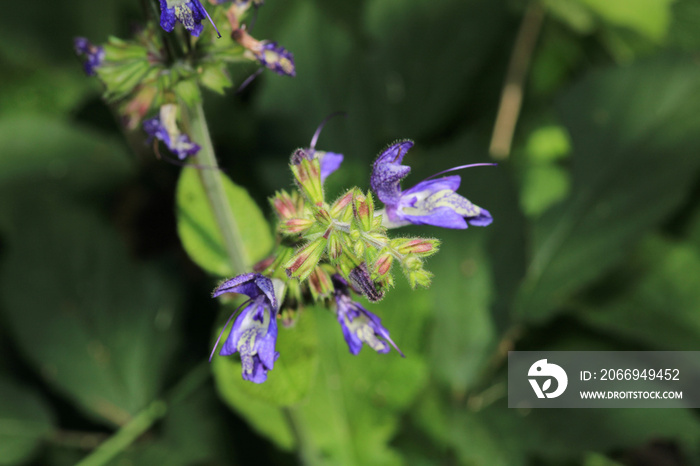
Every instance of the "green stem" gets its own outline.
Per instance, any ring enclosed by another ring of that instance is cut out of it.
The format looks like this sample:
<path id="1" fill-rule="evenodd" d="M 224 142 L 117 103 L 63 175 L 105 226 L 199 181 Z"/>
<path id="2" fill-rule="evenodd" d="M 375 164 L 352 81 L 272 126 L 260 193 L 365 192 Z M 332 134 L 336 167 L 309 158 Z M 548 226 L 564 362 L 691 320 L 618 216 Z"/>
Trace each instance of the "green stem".
<path id="1" fill-rule="evenodd" d="M 321 463 L 319 454 L 313 448 L 299 417 L 297 411 L 297 407 L 283 407 L 282 411 L 289 425 L 297 445 L 297 450 L 301 464 L 307 466 L 313 466 Z"/>
<path id="2" fill-rule="evenodd" d="M 203 167 L 198 170 L 202 183 L 224 242 L 224 246 L 230 261 L 234 273 L 243 273 L 249 269 L 249 262 L 239 229 L 224 189 L 221 171 L 219 170 L 202 105 L 198 103 L 191 115 L 191 127 L 193 134 L 193 139 L 202 146 L 196 157 L 197 163 Z"/>
<path id="3" fill-rule="evenodd" d="M 146 431 L 159 419 L 164 416 L 167 410 L 165 402 L 158 400 L 153 402 L 145 409 L 138 414 L 128 423 L 121 428 L 118 432 L 103 443 L 89 455 L 77 464 L 77 466 L 100 466 L 106 464 L 130 445 L 142 434 Z"/>

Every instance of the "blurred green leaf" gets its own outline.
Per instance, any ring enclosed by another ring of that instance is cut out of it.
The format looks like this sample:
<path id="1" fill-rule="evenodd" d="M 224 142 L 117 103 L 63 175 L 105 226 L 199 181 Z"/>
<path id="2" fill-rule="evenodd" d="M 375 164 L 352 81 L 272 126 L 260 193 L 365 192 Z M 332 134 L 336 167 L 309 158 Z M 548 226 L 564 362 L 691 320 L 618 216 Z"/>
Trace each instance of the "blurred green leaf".
<path id="1" fill-rule="evenodd" d="M 242 367 L 238 358 L 214 355 L 217 360 L 213 367 L 214 376 L 218 379 L 222 395 L 226 398 L 231 391 L 238 390 L 243 392 L 250 398 L 266 402 L 274 406 L 289 406 L 300 402 L 306 395 L 315 379 L 318 363 L 318 339 L 314 319 L 311 313 L 320 311 L 312 308 L 301 312 L 294 326 L 290 328 L 279 328 L 276 350 L 280 355 L 274 366 L 273 370 L 268 373 L 268 380 L 263 384 L 256 384 L 245 380 L 241 377 Z M 237 399 L 234 395 L 228 402 L 235 405 Z M 224 338 L 229 334 L 225 333 Z"/>
<path id="2" fill-rule="evenodd" d="M 177 289 L 152 267 L 135 264 L 115 232 L 98 219 L 95 213 L 70 202 L 53 191 L 33 190 L 16 200 L 13 206 L 12 227 L 6 231 L 7 249 L 1 268 L 2 309 L 16 343 L 43 378 L 75 402 L 92 417 L 121 425 L 157 396 L 161 388 L 166 365 L 177 343 L 176 318 L 179 299 Z"/>
<path id="3" fill-rule="evenodd" d="M 534 226 L 532 258 L 518 296 L 515 311 L 518 319 L 545 320 L 572 294 L 615 264 L 644 233 L 669 217 L 686 196 L 700 164 L 700 159 L 693 155 L 700 141 L 700 114 L 696 111 L 700 103 L 700 69 L 682 59 L 663 59 L 591 74 L 560 100 L 562 119 L 571 136 L 574 152 L 571 196 L 541 216 Z"/>
<path id="4" fill-rule="evenodd" d="M 605 21 L 615 25 L 623 26 L 634 30 L 658 42 L 664 39 L 671 21 L 671 7 L 675 0 L 617 0 L 613 1 L 605 0 L 579 0 L 587 7 Z"/>
<path id="5" fill-rule="evenodd" d="M 0 119 L 0 145 L 3 149 L 3 155 L 0 159 L 0 183 L 14 182 L 63 181 L 67 188 L 78 191 L 110 188 L 114 186 L 133 172 L 133 165 L 125 151 L 122 143 L 97 132 L 70 124 L 63 119 L 39 114 L 5 116 Z"/>
<path id="6" fill-rule="evenodd" d="M 47 406 L 41 398 L 31 390 L 13 383 L 3 377 L 0 384 L 0 465 L 11 465 L 25 462 L 37 448 L 43 439 L 49 435 L 53 428 L 52 417 Z"/>
<path id="7" fill-rule="evenodd" d="M 638 341 L 655 350 L 691 351 L 700 349 L 700 314 L 697 309 L 697 304 L 700 300 L 700 290 L 697 285 L 697 279 L 700 275 L 700 253 L 691 245 L 679 244 L 657 237 L 652 237 L 643 242 L 637 249 L 630 262 L 613 273 L 593 296 L 593 300 L 585 302 L 577 316 L 588 323 L 622 337 Z M 600 296 L 608 296 L 613 285 L 618 292 L 604 301 Z"/>
<path id="8" fill-rule="evenodd" d="M 424 332 L 425 319 L 430 311 L 429 293 L 422 291 L 410 292 L 404 278 L 397 278 L 397 288 L 379 304 L 367 308 L 378 315 L 396 343 L 407 354 L 404 360 L 393 350 L 386 354 L 378 354 L 365 346 L 357 357 L 350 354 L 336 318 L 330 313 L 314 312 L 321 343 L 319 374 L 306 401 L 293 409 L 293 416 L 297 425 L 301 426 L 308 443 L 307 449 L 331 465 L 382 465 L 401 464 L 400 456 L 389 444 L 400 425 L 398 414 L 409 407 L 427 380 L 426 365 L 418 352 Z"/>
<path id="9" fill-rule="evenodd" d="M 547 163 L 545 164 L 537 164 L 526 167 L 523 174 L 523 182 L 521 198 L 521 203 L 525 214 L 530 217 L 537 217 L 558 202 L 566 198 L 570 190 L 571 181 L 567 170 L 554 164 Z"/>
<path id="10" fill-rule="evenodd" d="M 492 273 L 484 246 L 489 229 L 476 229 L 466 231 L 447 231 L 441 232 L 443 244 L 442 251 L 430 262 L 430 268 L 436 276 L 431 287 L 435 297 L 435 313 L 430 340 L 432 372 L 443 382 L 447 384 L 455 396 L 462 394 L 475 382 L 494 348 L 495 342 L 495 330 L 490 311 L 493 298 Z"/>
<path id="11" fill-rule="evenodd" d="M 223 240 L 204 189 L 197 168 L 184 168 L 181 173 L 176 192 L 178 232 L 183 245 L 192 260 L 205 270 L 217 276 L 228 277 L 234 274 L 223 244 Z M 264 258 L 270 251 L 274 244 L 269 225 L 253 199 L 248 195 L 247 191 L 231 182 L 227 176 L 222 173 L 222 178 L 231 209 L 235 218 L 250 260 L 254 263 Z"/>
<path id="12" fill-rule="evenodd" d="M 290 450 L 296 446 L 294 433 L 282 408 L 251 396 L 245 391 L 240 388 L 241 375 L 240 370 L 235 371 L 231 364 L 223 357 L 215 357 L 212 363 L 218 392 L 223 401 L 234 411 L 245 419 L 255 431 L 265 436 L 279 447 L 286 450 Z"/>

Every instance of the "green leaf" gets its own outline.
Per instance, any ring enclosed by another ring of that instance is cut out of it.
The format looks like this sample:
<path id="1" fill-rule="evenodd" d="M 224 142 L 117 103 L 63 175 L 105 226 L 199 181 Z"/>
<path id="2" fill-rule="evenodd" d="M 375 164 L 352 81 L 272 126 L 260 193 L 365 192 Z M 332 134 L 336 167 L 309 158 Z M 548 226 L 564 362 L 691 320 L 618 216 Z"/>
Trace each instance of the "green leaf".
<path id="1" fill-rule="evenodd" d="M 693 351 L 698 349 L 700 337 L 700 315 L 697 311 L 697 304 L 700 300 L 700 289 L 697 285 L 697 278 L 700 274 L 700 254 L 692 245 L 679 244 L 657 237 L 652 237 L 643 242 L 635 253 L 631 261 L 611 275 L 591 299 L 586 301 L 577 316 L 586 322 L 595 326 L 608 333 L 613 333 L 622 337 L 642 343 L 655 350 Z M 619 292 L 605 300 L 601 299 L 610 288 L 610 284 L 617 285 Z"/>
<path id="2" fill-rule="evenodd" d="M 213 369 L 215 377 L 221 380 L 218 385 L 223 388 L 222 394 L 225 398 L 231 391 L 236 390 L 244 392 L 250 398 L 266 402 L 274 406 L 289 406 L 300 402 L 308 392 L 317 372 L 318 360 L 318 338 L 312 313 L 319 312 L 319 309 L 311 308 L 302 311 L 293 327 L 289 328 L 284 328 L 279 325 L 276 349 L 280 356 L 275 363 L 273 370 L 269 372 L 267 381 L 262 384 L 257 384 L 244 380 L 241 375 L 242 367 L 239 358 L 219 356 L 215 356 L 216 360 Z M 235 397 L 228 402 L 235 403 Z"/>
<path id="3" fill-rule="evenodd" d="M 432 287 L 435 298 L 435 310 L 431 338 L 431 369 L 440 380 L 446 383 L 455 396 L 460 396 L 475 382 L 483 369 L 495 345 L 495 330 L 490 310 L 493 298 L 492 272 L 485 251 L 484 242 L 491 232 L 487 229 L 476 229 L 465 231 L 449 231 L 441 232 L 443 247 L 439 254 L 431 261 L 430 268 L 435 274 Z"/>
<path id="4" fill-rule="evenodd" d="M 0 453 L 0 465 L 9 465 L 21 463 L 28 459 L 37 448 L 43 439 L 49 435 L 53 428 L 52 417 L 47 406 L 41 398 L 29 389 L 12 383 L 4 377 L 0 382 Z"/>
<path id="5" fill-rule="evenodd" d="M 204 189 L 197 168 L 184 168 L 181 173 L 177 188 L 176 198 L 177 206 L 177 227 L 183 246 L 193 261 L 208 272 L 221 277 L 228 277 L 234 274 L 224 247 L 223 240 Z M 270 251 L 274 244 L 269 225 L 257 205 L 244 188 L 237 186 L 221 173 L 224 187 L 250 261 L 256 262 L 264 258 Z"/>
<path id="6" fill-rule="evenodd" d="M 6 231 L 7 248 L 0 272 L 1 302 L 11 335 L 41 376 L 94 418 L 121 425 L 155 398 L 161 389 L 167 362 L 178 340 L 176 321 L 179 298 L 177 288 L 167 281 L 152 267 L 135 264 L 115 231 L 96 218 L 95 214 L 64 199 L 55 192 L 35 190 L 20 196 L 13 206 L 11 228 Z"/>
<path id="7" fill-rule="evenodd" d="M 643 234 L 670 216 L 683 200 L 689 190 L 700 161 L 694 154 L 700 141 L 700 114 L 695 110 L 700 104 L 700 70 L 685 60 L 663 59 L 592 74 L 572 89 L 560 102 L 562 120 L 571 135 L 574 150 L 571 195 L 567 200 L 546 212 L 534 225 L 532 258 L 517 298 L 515 311 L 518 319 L 543 320 L 552 315 L 567 298 L 617 263 Z"/>
<path id="8" fill-rule="evenodd" d="M 31 182 L 63 181 L 69 189 L 77 191 L 101 189 L 114 186 L 133 172 L 133 166 L 121 143 L 94 131 L 72 125 L 62 119 L 38 114 L 26 114 L 0 118 L 0 145 L 3 149 L 3 155 L 0 159 L 0 183 L 7 183 Z"/>
<path id="9" fill-rule="evenodd" d="M 579 0 L 586 6 L 605 21 L 612 24 L 629 28 L 658 42 L 664 39 L 671 22 L 671 7 L 675 0 L 617 0 L 613 1 L 603 0 Z"/>
<path id="10" fill-rule="evenodd" d="M 272 441 L 279 447 L 286 450 L 291 450 L 296 444 L 293 431 L 290 426 L 284 412 L 283 408 L 261 400 L 250 395 L 241 388 L 241 382 L 250 383 L 242 380 L 240 369 L 235 367 L 226 358 L 215 356 L 212 363 L 217 389 L 221 398 L 234 411 L 245 419 L 255 431 L 265 436 Z"/>

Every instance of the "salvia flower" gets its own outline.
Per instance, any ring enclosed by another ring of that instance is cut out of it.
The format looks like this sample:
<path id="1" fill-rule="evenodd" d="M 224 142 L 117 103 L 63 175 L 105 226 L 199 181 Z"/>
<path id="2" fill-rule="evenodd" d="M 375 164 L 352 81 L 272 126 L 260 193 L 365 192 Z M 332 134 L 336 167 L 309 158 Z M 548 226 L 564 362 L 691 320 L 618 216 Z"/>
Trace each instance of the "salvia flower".
<path id="1" fill-rule="evenodd" d="M 336 314 L 350 352 L 355 356 L 359 353 L 364 343 L 379 353 L 386 353 L 390 351 L 390 344 L 403 356 L 403 354 L 391 339 L 386 328 L 382 326 L 380 318 L 370 312 L 358 303 L 352 301 L 348 282 L 337 274 L 332 277 L 334 288 L 334 295 L 336 303 Z"/>
<path id="2" fill-rule="evenodd" d="M 83 37 L 76 37 L 74 40 L 74 47 L 77 55 L 82 56 L 84 55 L 87 59 L 84 64 L 84 68 L 85 72 L 88 76 L 92 76 L 96 74 L 96 68 L 100 66 L 103 62 L 105 57 L 105 52 L 103 46 L 96 46 L 89 42 L 89 40 Z"/>
<path id="3" fill-rule="evenodd" d="M 232 33 L 233 39 L 246 49 L 248 54 L 249 58 L 255 59 L 262 65 L 280 75 L 290 76 L 294 77 L 296 74 L 293 54 L 273 41 L 264 40 L 260 41 L 254 38 L 243 28 L 237 28 Z"/>
<path id="4" fill-rule="evenodd" d="M 218 30 L 199 0 L 160 0 L 161 13 L 160 26 L 167 32 L 173 32 L 175 25 L 178 20 L 192 36 L 197 37 L 200 35 L 203 29 L 202 21 L 208 18 L 220 38 L 221 36 Z"/>
<path id="5" fill-rule="evenodd" d="M 385 206 L 383 225 L 389 229 L 410 224 L 423 224 L 455 229 L 466 229 L 468 225 L 485 226 L 493 222 L 489 212 L 456 193 L 461 181 L 460 177 L 456 175 L 443 177 L 438 179 L 426 179 L 410 189 L 402 191 L 400 185 L 401 180 L 409 174 L 411 168 L 401 163 L 408 150 L 413 146 L 413 141 L 404 140 L 394 144 L 381 153 L 374 163 L 371 178 L 371 187 Z M 473 164 L 446 170 L 448 171 L 475 166 L 495 164 Z M 445 171 L 432 176 L 438 176 Z"/>
<path id="6" fill-rule="evenodd" d="M 197 144 L 192 142 L 188 136 L 180 131 L 177 125 L 177 106 L 173 104 L 167 104 L 160 107 L 159 116 L 143 121 L 143 127 L 146 132 L 151 138 L 155 138 L 165 143 L 169 150 L 181 160 L 185 159 L 188 156 L 196 154 L 202 148 Z"/>
<path id="7" fill-rule="evenodd" d="M 274 286 L 272 280 L 258 273 L 247 273 L 233 278 L 223 283 L 214 290 L 213 297 L 217 297 L 226 293 L 237 293 L 247 295 L 250 299 L 243 304 L 244 308 L 235 320 L 231 330 L 219 354 L 223 356 L 233 355 L 238 352 L 241 358 L 243 379 L 258 383 L 266 382 L 267 372 L 273 369 L 274 363 L 279 356 L 275 348 L 278 331 L 276 322 L 278 306 Z"/>
<path id="8" fill-rule="evenodd" d="M 296 75 L 293 54 L 275 42 L 271 41 L 262 41 L 259 49 L 254 52 L 259 62 L 264 66 L 280 75 L 294 76 Z"/>

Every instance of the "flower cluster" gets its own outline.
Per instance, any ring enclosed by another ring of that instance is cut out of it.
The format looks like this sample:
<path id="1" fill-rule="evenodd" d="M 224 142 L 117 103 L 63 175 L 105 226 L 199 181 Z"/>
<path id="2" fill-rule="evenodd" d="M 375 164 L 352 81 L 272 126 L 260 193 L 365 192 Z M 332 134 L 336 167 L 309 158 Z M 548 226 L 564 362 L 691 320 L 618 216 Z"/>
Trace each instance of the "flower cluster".
<path id="1" fill-rule="evenodd" d="M 123 40 L 112 37 L 104 45 L 94 45 L 85 38 L 76 38 L 74 42 L 75 52 L 84 59 L 85 74 L 97 76 L 104 86 L 104 98 L 118 109 L 126 128 L 132 130 L 142 127 L 148 140 L 159 139 L 180 160 L 197 153 L 199 145 L 193 142 L 190 135 L 170 117 L 201 102 L 200 88 L 205 87 L 222 94 L 232 83 L 228 70 L 229 64 L 252 61 L 281 75 L 296 76 L 293 55 L 274 41 L 254 39 L 243 24 L 253 10 L 263 3 L 259 0 L 236 0 L 229 2 L 221 1 L 211 7 L 215 18 L 228 18 L 217 27 L 200 0 L 160 0 L 160 29 L 172 33 L 179 23 L 191 36 L 185 40 L 179 39 L 180 35 L 163 34 L 155 24 L 150 24 L 136 34 L 134 40 Z M 207 18 L 214 28 L 206 30 L 204 22 Z"/>
<path id="2" fill-rule="evenodd" d="M 317 303 L 333 309 L 350 352 L 356 356 L 364 344 L 380 353 L 388 353 L 392 346 L 403 356 L 379 318 L 353 299 L 353 293 L 364 296 L 372 303 L 382 299 L 387 289 L 393 285 L 392 266 L 398 264 L 412 287 L 430 285 L 432 274 L 424 268 L 424 259 L 438 251 L 439 240 L 427 238 L 388 237 L 388 229 L 410 224 L 438 226 L 448 228 L 466 228 L 468 224 L 484 227 L 491 222 L 491 214 L 455 193 L 461 178 L 455 175 L 424 181 L 403 192 L 399 182 L 409 174 L 410 167 L 400 164 L 412 145 L 412 141 L 399 141 L 382 152 L 374 163 L 370 183 L 373 191 L 384 204 L 384 209 L 376 210 L 372 193 L 352 187 L 330 204 L 325 198 L 323 180 L 340 167 L 343 155 L 315 150 L 318 131 L 309 148 L 295 150 L 289 163 L 298 189 L 291 192 L 279 191 L 271 199 L 271 205 L 278 218 L 277 230 L 278 244 L 274 254 L 256 266 L 256 273 L 240 275 L 221 284 L 214 292 L 215 297 L 227 293 L 240 293 L 249 297 L 244 309 L 236 319 L 220 354 L 227 355 L 239 352 L 243 363 L 243 378 L 259 383 L 265 380 L 278 355 L 274 350 L 277 333 L 276 319 L 291 323 L 304 304 Z"/>

